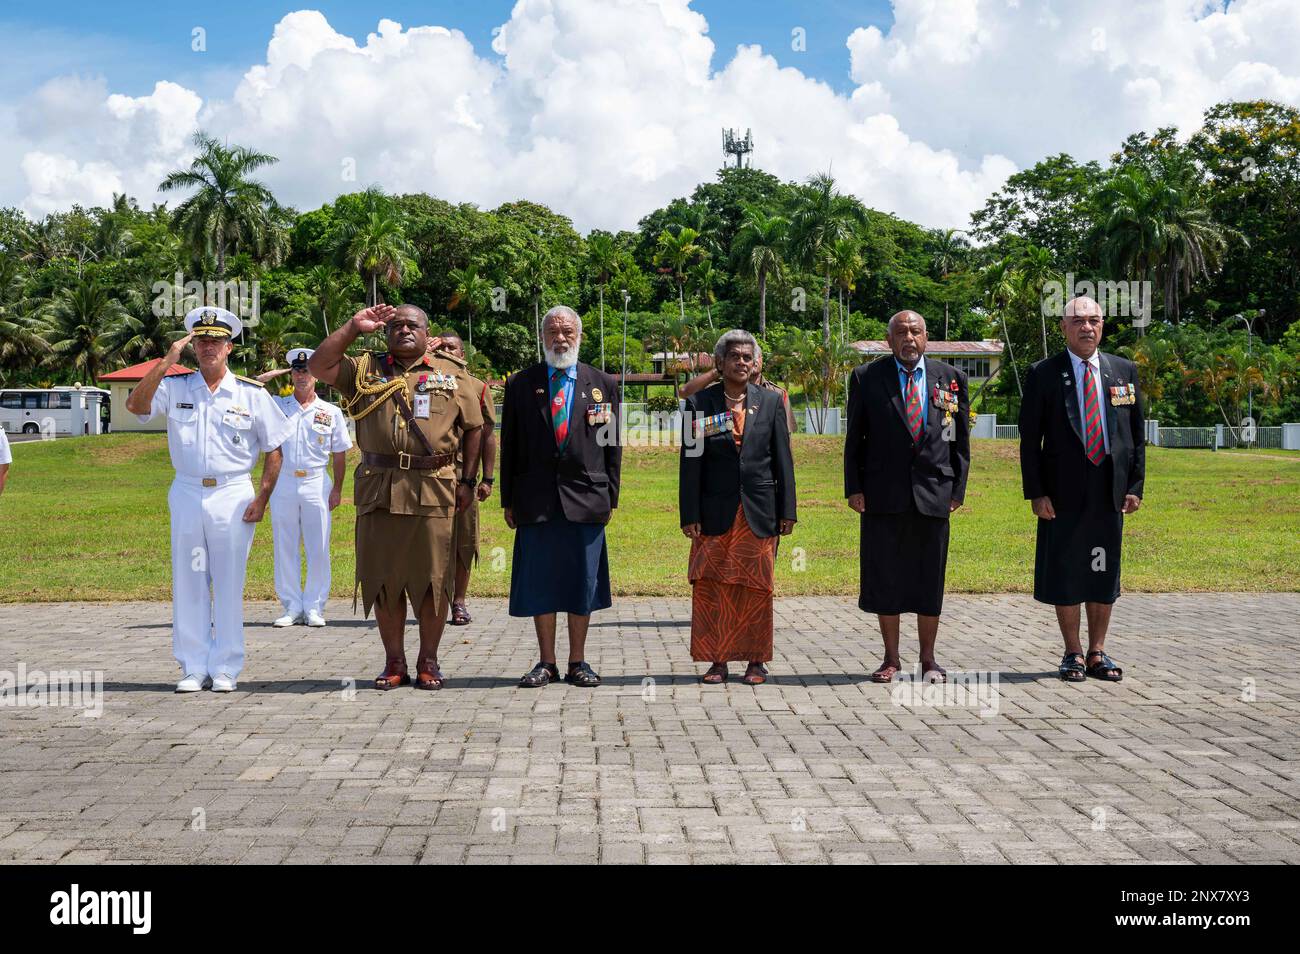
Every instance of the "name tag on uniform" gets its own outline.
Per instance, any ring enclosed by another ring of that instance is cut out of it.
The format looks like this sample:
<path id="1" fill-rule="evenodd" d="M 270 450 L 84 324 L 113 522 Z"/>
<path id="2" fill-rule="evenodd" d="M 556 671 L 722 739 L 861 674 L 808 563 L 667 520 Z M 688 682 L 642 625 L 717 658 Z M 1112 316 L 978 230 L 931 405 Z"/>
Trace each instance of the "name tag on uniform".
<path id="1" fill-rule="evenodd" d="M 588 425 L 601 425 L 609 423 L 612 417 L 612 403 L 589 404 L 586 411 L 586 417 Z"/>
<path id="2" fill-rule="evenodd" d="M 698 436 L 709 437 L 734 431 L 734 420 L 731 412 L 726 411 L 698 418 L 696 422 L 696 431 Z"/>
<path id="3" fill-rule="evenodd" d="M 177 402 L 174 406 L 178 409 L 194 409 L 194 404 L 192 403 Z"/>
<path id="4" fill-rule="evenodd" d="M 1136 389 L 1134 384 L 1130 383 L 1125 385 L 1112 386 L 1109 388 L 1112 406 L 1132 405 L 1136 403 Z"/>
<path id="5" fill-rule="evenodd" d="M 421 419 L 428 419 L 430 415 L 430 397 L 428 393 L 415 394 L 413 409 L 414 417 Z"/>

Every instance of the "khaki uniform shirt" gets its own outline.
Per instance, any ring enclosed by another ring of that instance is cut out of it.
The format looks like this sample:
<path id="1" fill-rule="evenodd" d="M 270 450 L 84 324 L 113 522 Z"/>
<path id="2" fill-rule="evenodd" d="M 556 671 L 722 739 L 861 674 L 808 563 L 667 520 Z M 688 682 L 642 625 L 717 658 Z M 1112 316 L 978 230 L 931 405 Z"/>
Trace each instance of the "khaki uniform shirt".
<path id="1" fill-rule="evenodd" d="M 404 372 L 409 394 L 405 399 L 416 415 L 415 423 L 427 438 L 434 454 L 453 453 L 453 461 L 436 470 L 386 468 L 360 463 L 354 474 L 354 500 L 358 516 L 380 509 L 399 515 L 446 516 L 454 513 L 458 474 L 457 463 L 463 432 L 481 426 L 484 420 L 476 380 L 465 371 L 465 362 L 443 352 L 422 356 Z M 398 405 L 399 393 L 382 400 L 382 406 L 356 421 L 357 446 L 364 452 L 392 455 L 428 456 L 425 446 L 409 432 Z M 343 356 L 336 385 L 352 418 L 356 419 L 377 399 L 364 393 L 356 403 L 358 358 Z M 371 353 L 365 387 L 381 386 L 404 373 L 387 353 Z M 426 396 L 428 400 L 427 416 L 423 411 Z"/>

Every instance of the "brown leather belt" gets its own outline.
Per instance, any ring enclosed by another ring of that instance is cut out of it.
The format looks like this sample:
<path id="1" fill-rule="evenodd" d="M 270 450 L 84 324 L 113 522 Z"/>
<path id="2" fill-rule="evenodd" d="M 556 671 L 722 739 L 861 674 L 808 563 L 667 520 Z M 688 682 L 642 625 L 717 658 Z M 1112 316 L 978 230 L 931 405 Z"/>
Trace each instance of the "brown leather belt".
<path id="1" fill-rule="evenodd" d="M 431 456 L 419 456 L 402 453 L 395 455 L 364 452 L 360 456 L 363 464 L 369 466 L 407 470 L 413 469 L 420 470 L 435 470 L 455 461 L 455 454 L 449 452 Z"/>

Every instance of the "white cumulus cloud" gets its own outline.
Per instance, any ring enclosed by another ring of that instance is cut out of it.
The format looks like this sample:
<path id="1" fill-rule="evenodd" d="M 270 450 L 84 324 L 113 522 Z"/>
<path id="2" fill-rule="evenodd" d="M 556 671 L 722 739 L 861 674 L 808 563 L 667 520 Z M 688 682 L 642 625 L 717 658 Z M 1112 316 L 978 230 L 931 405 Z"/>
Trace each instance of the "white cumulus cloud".
<path id="1" fill-rule="evenodd" d="M 684 0 L 519 0 L 489 50 L 478 51 L 453 24 L 406 27 L 386 18 L 361 42 L 338 33 L 320 12 L 305 10 L 284 15 L 269 38 L 264 62 L 251 65 L 226 96 L 203 103 L 196 93 L 164 79 L 144 98 L 110 93 L 101 79 L 67 76 L 42 85 L 8 116 L 0 109 L 0 129 L 15 128 L 16 142 L 0 143 L 0 158 L 17 155 L 23 192 L 0 197 L 37 213 L 79 202 L 102 202 L 123 189 L 149 202 L 165 172 L 189 161 L 188 136 L 197 128 L 280 157 L 260 175 L 284 201 L 306 209 L 374 182 L 391 192 L 419 191 L 487 206 L 526 197 L 572 216 L 580 228 L 628 228 L 642 215 L 710 178 L 721 163 L 721 127 L 753 128 L 756 165 L 786 180 L 830 169 L 841 186 L 871 205 L 930 226 L 959 226 L 1016 168 L 1058 151 L 1102 158 L 1130 132 L 1175 123 L 1189 129 L 1212 103 L 1237 96 L 1300 100 L 1300 20 L 1289 0 L 1237 0 L 1226 10 L 1195 0 L 1072 0 L 1020 5 L 1003 0 L 895 0 L 893 27 L 858 29 L 845 42 L 855 89 L 845 96 L 752 46 L 716 51 L 705 18 Z M 0 190 L 14 191 L 14 178 L 0 176 Z"/>

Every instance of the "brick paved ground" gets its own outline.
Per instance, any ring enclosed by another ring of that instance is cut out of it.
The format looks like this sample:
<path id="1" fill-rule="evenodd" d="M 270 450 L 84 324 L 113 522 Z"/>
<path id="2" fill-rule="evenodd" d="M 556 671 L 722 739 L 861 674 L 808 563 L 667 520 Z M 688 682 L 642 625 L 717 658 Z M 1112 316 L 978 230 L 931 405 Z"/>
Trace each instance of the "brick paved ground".
<path id="1" fill-rule="evenodd" d="M 602 689 L 519 690 L 513 683 L 535 660 L 530 625 L 507 617 L 503 601 L 473 602 L 474 624 L 450 632 L 442 655 L 449 686 L 440 693 L 366 689 L 381 660 L 374 628 L 361 620 L 337 619 L 327 630 L 276 630 L 263 623 L 279 612 L 268 604 L 249 606 L 249 662 L 236 694 L 175 696 L 166 604 L 0 605 L 0 670 L 103 669 L 104 714 L 91 719 L 70 708 L 0 708 L 0 861 L 391 862 L 1300 862 L 1300 674 L 1300 595 L 1128 595 L 1118 603 L 1111 649 L 1128 674 L 1121 686 L 1061 684 L 1054 673 L 1060 650 L 1049 610 L 1023 597 L 950 597 L 940 647 L 947 668 L 998 672 L 997 714 L 975 705 L 896 705 L 890 688 L 865 681 L 878 661 L 878 642 L 848 599 L 778 600 L 775 682 L 761 688 L 700 686 L 687 651 L 689 606 L 679 600 L 623 600 L 596 619 L 588 658 L 606 678 Z M 915 662 L 913 630 L 905 630 L 905 662 Z M 194 830 L 200 808 L 207 828 Z"/>

